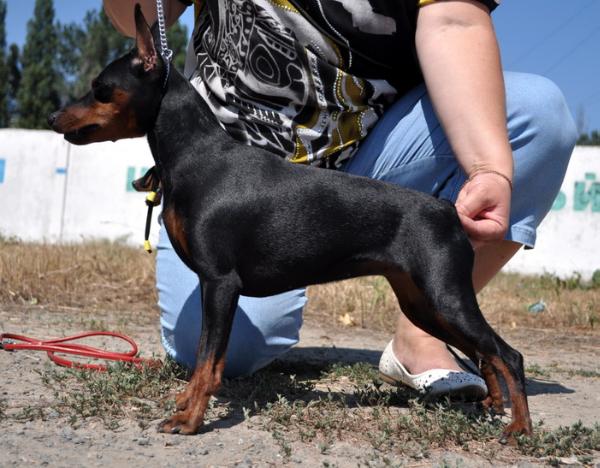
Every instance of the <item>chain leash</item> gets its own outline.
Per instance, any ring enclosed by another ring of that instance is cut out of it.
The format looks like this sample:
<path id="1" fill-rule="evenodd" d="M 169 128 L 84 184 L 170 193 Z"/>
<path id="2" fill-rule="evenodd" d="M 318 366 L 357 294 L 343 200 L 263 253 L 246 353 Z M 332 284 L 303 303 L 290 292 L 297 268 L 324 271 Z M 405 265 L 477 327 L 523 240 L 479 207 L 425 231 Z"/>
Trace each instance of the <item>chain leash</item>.
<path id="1" fill-rule="evenodd" d="M 169 76 L 171 62 L 173 55 L 173 51 L 168 48 L 166 32 L 164 11 L 163 4 L 162 0 L 156 0 L 157 15 L 159 30 L 160 46 L 161 50 L 160 52 L 166 66 L 166 70 L 165 81 L 163 87 L 165 86 Z"/>

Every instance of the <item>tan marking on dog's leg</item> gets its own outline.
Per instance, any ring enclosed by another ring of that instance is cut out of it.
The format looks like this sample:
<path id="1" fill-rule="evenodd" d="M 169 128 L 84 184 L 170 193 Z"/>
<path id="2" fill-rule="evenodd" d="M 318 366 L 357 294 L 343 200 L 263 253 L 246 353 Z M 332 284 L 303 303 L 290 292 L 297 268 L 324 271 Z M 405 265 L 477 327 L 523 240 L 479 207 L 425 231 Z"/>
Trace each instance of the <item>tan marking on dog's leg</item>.
<path id="1" fill-rule="evenodd" d="M 498 376 L 492 365 L 484 361 L 483 361 L 480 369 L 487 386 L 489 394 L 482 402 L 483 406 L 487 409 L 492 409 L 496 414 L 501 415 L 505 414 L 504 408 L 503 395 Z"/>
<path id="2" fill-rule="evenodd" d="M 488 359 L 491 364 L 503 377 L 507 385 L 511 401 L 511 423 L 504 429 L 501 441 L 506 442 L 515 443 L 514 434 L 519 434 L 532 435 L 532 424 L 528 407 L 527 398 L 525 392 L 525 388 L 520 389 L 518 384 L 509 368 L 499 356 L 493 356 Z"/>
<path id="3" fill-rule="evenodd" d="M 163 221 L 170 236 L 178 248 L 179 247 L 189 258 L 189 247 L 184 224 L 180 216 L 175 211 L 173 208 L 169 208 L 163 211 Z"/>
<path id="4" fill-rule="evenodd" d="M 220 386 L 225 362 L 225 357 L 216 360 L 212 354 L 206 361 L 197 368 L 186 388 L 178 397 L 183 408 L 161 424 L 158 430 L 162 432 L 178 433 L 186 435 L 195 434 L 203 424 L 204 416 L 211 396 L 217 392 Z"/>

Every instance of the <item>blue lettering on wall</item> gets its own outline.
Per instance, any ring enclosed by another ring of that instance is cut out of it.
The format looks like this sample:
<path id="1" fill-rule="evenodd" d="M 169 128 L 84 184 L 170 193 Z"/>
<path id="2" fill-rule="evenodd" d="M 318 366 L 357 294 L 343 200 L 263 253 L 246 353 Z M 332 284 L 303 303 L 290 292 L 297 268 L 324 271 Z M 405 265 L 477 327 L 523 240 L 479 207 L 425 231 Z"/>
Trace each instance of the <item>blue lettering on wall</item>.
<path id="1" fill-rule="evenodd" d="M 149 167 L 144 167 L 138 168 L 131 166 L 127 167 L 126 180 L 126 192 L 133 192 L 135 191 L 131 185 L 133 181 L 137 178 L 142 176 L 148 171 Z"/>
<path id="2" fill-rule="evenodd" d="M 0 159 L 0 183 L 2 183 L 4 182 L 5 166 L 6 166 L 5 161 L 4 159 Z"/>
<path id="3" fill-rule="evenodd" d="M 565 206 L 567 202 L 567 198 L 564 192 L 560 191 L 559 192 L 551 208 L 551 210 L 556 210 L 554 211 L 562 210 Z"/>
<path id="4" fill-rule="evenodd" d="M 596 182 L 596 173 L 590 172 L 585 172 L 585 181 L 579 181 L 575 182 L 574 193 L 574 211 L 585 211 L 588 206 L 590 206 L 592 212 L 600 212 L 600 182 Z"/>

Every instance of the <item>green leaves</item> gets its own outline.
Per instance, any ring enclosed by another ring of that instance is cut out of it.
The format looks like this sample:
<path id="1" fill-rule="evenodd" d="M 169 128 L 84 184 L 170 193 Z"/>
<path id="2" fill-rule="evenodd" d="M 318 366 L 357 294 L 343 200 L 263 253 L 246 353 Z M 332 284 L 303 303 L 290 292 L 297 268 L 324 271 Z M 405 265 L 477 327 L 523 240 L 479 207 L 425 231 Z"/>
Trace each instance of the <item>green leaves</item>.
<path id="1" fill-rule="evenodd" d="M 28 23 L 27 37 L 21 52 L 15 43 L 7 51 L 5 31 L 6 0 L 0 0 L 0 128 L 11 126 L 36 129 L 45 129 L 47 116 L 63 105 L 89 92 L 91 82 L 107 64 L 125 53 L 133 47 L 133 41 L 117 32 L 102 9 L 88 11 L 82 23 L 62 24 L 56 21 L 53 0 L 36 0 L 33 17 Z M 173 63 L 178 69 L 183 69 L 188 38 L 187 28 L 178 22 L 168 30 L 169 47 L 174 51 Z"/>
<path id="2" fill-rule="evenodd" d="M 49 114 L 60 107 L 59 86 L 61 81 L 56 61 L 56 53 L 58 42 L 57 30 L 54 21 L 54 9 L 52 0 L 36 0 L 33 18 L 28 23 L 28 30 L 22 56 L 22 77 L 17 96 L 17 102 L 19 113 L 17 123 L 18 127 L 43 129 L 47 127 L 46 119 Z"/>

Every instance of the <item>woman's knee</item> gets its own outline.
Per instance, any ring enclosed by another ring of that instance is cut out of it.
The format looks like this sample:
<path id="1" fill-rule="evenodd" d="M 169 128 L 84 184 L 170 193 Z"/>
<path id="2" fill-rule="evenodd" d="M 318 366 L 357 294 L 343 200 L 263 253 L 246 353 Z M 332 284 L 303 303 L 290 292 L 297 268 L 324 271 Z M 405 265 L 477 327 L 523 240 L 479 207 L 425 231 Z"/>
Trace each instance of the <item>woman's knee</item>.
<path id="1" fill-rule="evenodd" d="M 541 76 L 516 73 L 505 74 L 507 94 L 508 131 L 514 158 L 514 187 L 511 214 L 511 224 L 515 238 L 527 230 L 525 244 L 532 246 L 535 240 L 535 230 L 550 209 L 561 186 L 577 137 L 576 127 L 563 95 L 559 88 L 550 80 Z"/>
<path id="2" fill-rule="evenodd" d="M 233 324 L 226 357 L 225 376 L 233 377 L 250 374 L 263 367 L 281 355 L 298 342 L 299 330 L 302 323 L 302 312 L 306 299 L 304 290 L 294 290 L 274 296 L 263 298 L 240 297 Z M 174 360 L 190 369 L 195 368 L 197 351 L 202 325 L 201 289 L 197 275 L 187 268 L 176 255 L 163 229 L 162 228 L 158 246 L 157 259 L 157 281 L 158 301 L 161 313 L 161 329 L 163 345 L 166 351 Z"/>
<path id="3" fill-rule="evenodd" d="M 531 145 L 540 153 L 545 153 L 546 157 L 563 164 L 565 169 L 577 139 L 577 133 L 576 126 L 563 94 L 556 84 L 548 78 L 538 75 L 510 72 L 505 74 L 509 137 L 514 149 L 526 145 Z"/>
<path id="4" fill-rule="evenodd" d="M 224 373 L 226 377 L 237 377 L 251 374 L 264 367 L 285 353 L 299 341 L 299 332 L 302 325 L 302 314 L 306 299 L 304 288 L 264 298 L 241 297 L 234 321 L 227 351 L 226 364 Z"/>
<path id="5" fill-rule="evenodd" d="M 302 312 L 306 300 L 303 291 L 293 291 L 261 299 L 255 298 L 241 297 L 235 315 L 227 348 L 224 375 L 229 378 L 242 376 L 251 374 L 262 368 L 283 354 L 298 342 L 300 329 L 302 324 Z M 177 316 L 174 324 L 163 323 L 162 330 L 163 345 L 170 356 L 181 364 L 190 369 L 194 369 L 196 365 L 197 349 L 200 338 L 202 319 L 202 308 L 200 302 L 200 290 L 198 287 L 183 305 L 180 311 L 161 311 L 162 315 Z"/>

